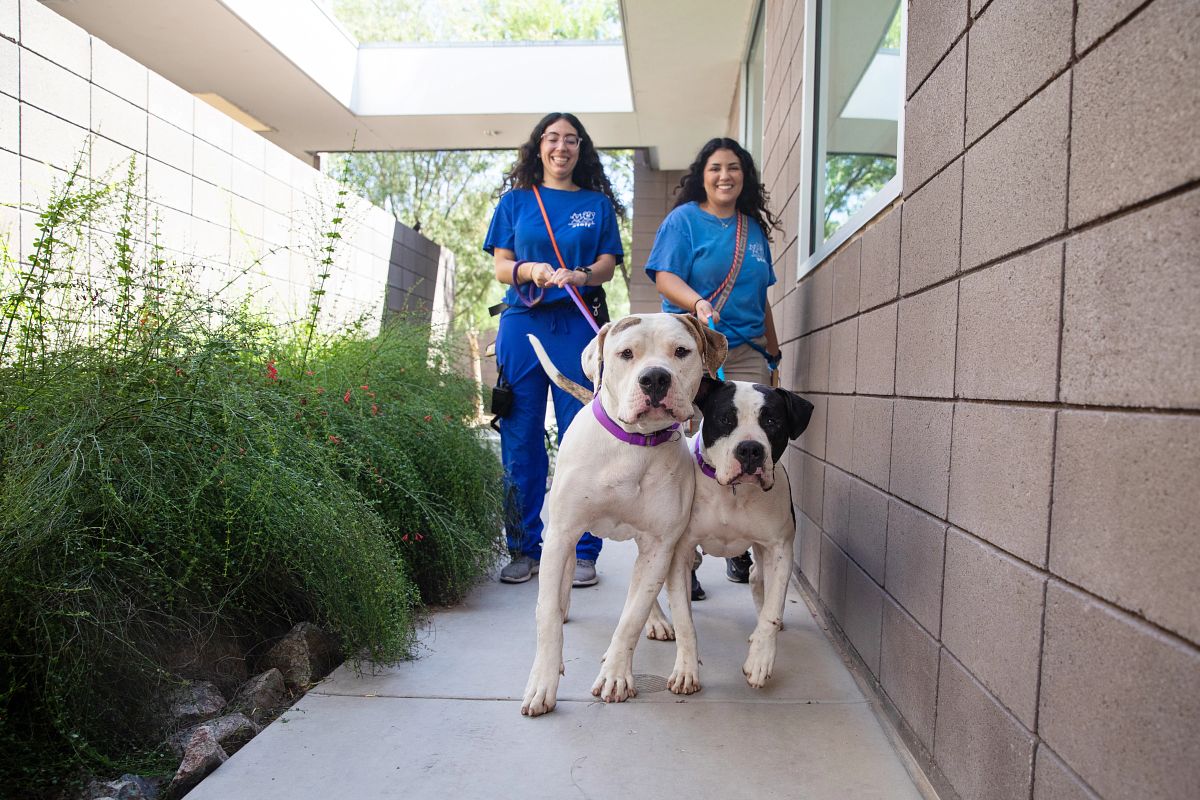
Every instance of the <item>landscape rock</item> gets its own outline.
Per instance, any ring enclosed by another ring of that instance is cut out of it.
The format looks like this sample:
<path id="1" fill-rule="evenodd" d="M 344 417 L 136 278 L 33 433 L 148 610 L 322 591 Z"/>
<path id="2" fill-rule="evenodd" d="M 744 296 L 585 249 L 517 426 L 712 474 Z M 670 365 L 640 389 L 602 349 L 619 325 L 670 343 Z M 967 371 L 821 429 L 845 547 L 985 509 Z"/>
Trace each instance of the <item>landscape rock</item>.
<path id="1" fill-rule="evenodd" d="M 239 688 L 230 704 L 229 709 L 244 714 L 258 724 L 262 724 L 274 715 L 275 711 L 288 705 L 289 698 L 283 674 L 276 668 L 272 668 L 252 678 Z"/>
<path id="2" fill-rule="evenodd" d="M 172 729 L 177 730 L 190 727 L 219 715 L 226 705 L 226 700 L 215 684 L 205 681 L 191 681 L 179 688 L 172 696 L 169 708 Z"/>
<path id="3" fill-rule="evenodd" d="M 176 755 L 181 757 L 185 754 L 187 746 L 196 730 L 202 727 L 207 728 L 220 746 L 228 755 L 232 755 L 261 731 L 261 727 L 242 713 L 232 713 L 206 721 L 177 733 L 169 739 L 168 744 Z M 138 798 L 130 798 L 127 800 L 138 800 Z"/>
<path id="4" fill-rule="evenodd" d="M 265 656 L 263 664 L 280 670 L 288 687 L 299 688 L 310 686 L 322 678 L 337 665 L 340 655 L 336 640 L 313 624 L 302 622 L 293 627 Z"/>
<path id="5" fill-rule="evenodd" d="M 208 726 L 201 726 L 194 731 L 186 746 L 182 762 L 167 789 L 167 794 L 171 797 L 179 797 L 192 789 L 209 774 L 227 760 L 228 756 L 216 740 Z"/>

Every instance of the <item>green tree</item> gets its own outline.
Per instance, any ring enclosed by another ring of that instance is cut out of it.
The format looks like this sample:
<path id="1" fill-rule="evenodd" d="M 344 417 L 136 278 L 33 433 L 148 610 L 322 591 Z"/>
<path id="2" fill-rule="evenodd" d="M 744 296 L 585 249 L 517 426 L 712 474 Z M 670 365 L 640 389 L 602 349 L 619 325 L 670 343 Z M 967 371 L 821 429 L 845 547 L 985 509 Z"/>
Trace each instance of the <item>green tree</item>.
<path id="1" fill-rule="evenodd" d="M 329 4 L 337 17 L 361 42 L 535 41 L 558 40 L 611 40 L 620 38 L 619 11 L 615 0 L 330 0 Z"/>
<path id="2" fill-rule="evenodd" d="M 824 233 L 827 240 L 861 206 L 896 174 L 896 161 L 894 157 L 856 154 L 830 154 L 826 160 L 826 176 L 824 218 Z"/>
<path id="3" fill-rule="evenodd" d="M 330 159 L 329 172 L 354 188 L 374 204 L 392 213 L 398 221 L 450 250 L 455 255 L 454 306 L 455 328 L 466 331 L 479 331 L 493 327 L 486 308 L 498 300 L 503 291 L 494 277 L 491 257 L 481 250 L 503 171 L 512 163 L 513 153 L 504 151 L 426 151 L 422 152 L 381 152 L 337 154 Z"/>

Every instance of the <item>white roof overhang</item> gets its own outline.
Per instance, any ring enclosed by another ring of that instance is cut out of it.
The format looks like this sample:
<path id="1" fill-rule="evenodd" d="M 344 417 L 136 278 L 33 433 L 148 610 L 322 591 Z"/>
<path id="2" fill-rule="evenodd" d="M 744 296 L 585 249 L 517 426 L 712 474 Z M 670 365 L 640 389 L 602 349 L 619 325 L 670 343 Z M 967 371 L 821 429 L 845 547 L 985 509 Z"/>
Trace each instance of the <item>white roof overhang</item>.
<path id="1" fill-rule="evenodd" d="M 664 169 L 683 169 L 705 139 L 728 132 L 755 0 L 622 0 L 623 43 L 564 42 L 467 45 L 360 45 L 314 0 L 41 0 L 44 4 L 188 91 L 217 93 L 273 129 L 262 135 L 298 156 L 321 151 L 513 148 L 520 144 L 542 114 L 553 110 L 578 112 L 599 147 L 649 147 L 653 164 Z"/>

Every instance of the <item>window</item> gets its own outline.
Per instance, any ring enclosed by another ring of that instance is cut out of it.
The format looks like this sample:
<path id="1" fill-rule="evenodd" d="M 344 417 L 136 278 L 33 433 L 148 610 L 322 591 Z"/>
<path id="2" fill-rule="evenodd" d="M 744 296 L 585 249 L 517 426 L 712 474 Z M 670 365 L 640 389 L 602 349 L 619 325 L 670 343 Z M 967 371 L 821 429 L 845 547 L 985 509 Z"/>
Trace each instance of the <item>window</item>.
<path id="1" fill-rule="evenodd" d="M 744 67 L 744 96 L 742 142 L 753 158 L 758 169 L 762 170 L 764 70 L 763 53 L 764 49 L 763 10 L 764 3 L 760 3 L 757 10 L 749 47 Z"/>
<path id="2" fill-rule="evenodd" d="M 809 4 L 806 32 L 806 120 L 813 121 L 804 132 L 801 223 L 802 263 L 797 275 L 804 275 L 897 196 L 901 188 L 904 82 L 904 4 L 897 0 L 818 0 Z"/>

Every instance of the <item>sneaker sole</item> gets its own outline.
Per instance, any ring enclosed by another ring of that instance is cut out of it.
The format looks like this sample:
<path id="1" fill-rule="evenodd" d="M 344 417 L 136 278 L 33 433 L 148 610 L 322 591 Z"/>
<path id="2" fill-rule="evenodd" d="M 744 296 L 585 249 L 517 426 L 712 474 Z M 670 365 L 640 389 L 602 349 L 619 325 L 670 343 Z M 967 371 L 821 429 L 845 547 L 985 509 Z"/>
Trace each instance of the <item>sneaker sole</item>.
<path id="1" fill-rule="evenodd" d="M 500 582 L 512 584 L 517 584 L 527 582 L 535 575 L 537 575 L 539 571 L 539 567 L 535 564 L 531 569 L 529 574 L 522 578 L 509 578 L 502 575 L 499 578 Z"/>
<path id="2" fill-rule="evenodd" d="M 588 581 L 573 581 L 572 586 L 573 588 L 584 587 L 592 586 L 598 584 L 598 576 Z"/>

